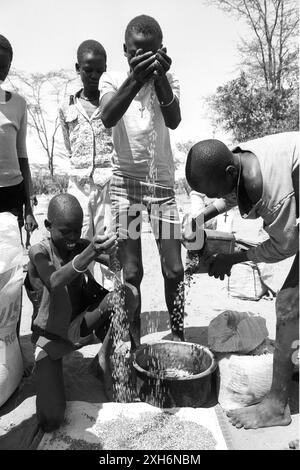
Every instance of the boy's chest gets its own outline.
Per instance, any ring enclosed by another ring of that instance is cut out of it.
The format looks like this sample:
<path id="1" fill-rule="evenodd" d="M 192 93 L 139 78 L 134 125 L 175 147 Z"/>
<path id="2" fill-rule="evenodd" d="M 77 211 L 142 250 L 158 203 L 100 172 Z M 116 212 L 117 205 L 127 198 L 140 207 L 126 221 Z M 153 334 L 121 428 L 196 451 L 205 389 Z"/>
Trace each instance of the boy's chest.
<path id="1" fill-rule="evenodd" d="M 95 103 L 82 99 L 80 100 L 80 104 L 84 111 L 87 115 L 89 119 L 95 114 L 99 107 L 99 103 L 95 102 Z"/>

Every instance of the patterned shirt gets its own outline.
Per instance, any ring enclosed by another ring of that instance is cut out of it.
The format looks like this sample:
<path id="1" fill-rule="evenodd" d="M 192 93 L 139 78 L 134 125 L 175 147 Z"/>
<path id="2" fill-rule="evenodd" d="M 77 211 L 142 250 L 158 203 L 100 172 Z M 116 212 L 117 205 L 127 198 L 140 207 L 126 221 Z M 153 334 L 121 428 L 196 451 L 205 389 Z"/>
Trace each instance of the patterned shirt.
<path id="1" fill-rule="evenodd" d="M 79 183 L 83 184 L 87 181 L 92 179 L 95 184 L 102 186 L 106 183 L 111 176 L 111 155 L 113 148 L 110 130 L 105 129 L 100 118 L 100 111 L 99 106 L 95 111 L 90 118 L 79 101 L 80 90 L 75 95 L 71 95 L 68 100 L 61 105 L 58 111 L 66 149 L 70 158 L 70 175 L 76 177 Z"/>

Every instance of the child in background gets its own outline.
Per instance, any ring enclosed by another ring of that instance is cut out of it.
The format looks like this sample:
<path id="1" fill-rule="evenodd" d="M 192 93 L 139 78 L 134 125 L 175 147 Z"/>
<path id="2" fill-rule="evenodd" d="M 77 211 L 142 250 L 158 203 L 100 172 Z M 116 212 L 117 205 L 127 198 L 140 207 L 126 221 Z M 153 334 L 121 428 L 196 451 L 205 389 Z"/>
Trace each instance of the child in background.
<path id="1" fill-rule="evenodd" d="M 32 233 L 38 226 L 34 217 L 30 201 L 31 175 L 27 154 L 26 142 L 27 124 L 27 109 L 25 100 L 18 93 L 5 91 L 1 86 L 5 80 L 9 72 L 13 56 L 13 50 L 11 44 L 4 36 L 0 35 L 0 212 L 9 212 L 18 218 L 18 222 L 22 221 L 22 227 L 25 220 L 25 229 L 27 233 Z M 22 352 L 23 357 L 24 375 L 26 376 L 30 374 L 31 366 Z M 16 329 L 17 336 L 19 339 L 22 305 L 22 300 L 20 303 L 20 313 L 18 323 Z"/>
<path id="2" fill-rule="evenodd" d="M 124 53 L 129 65 L 128 73 L 108 72 L 103 74 L 100 80 L 100 104 L 102 111 L 102 120 L 106 128 L 113 128 L 112 132 L 114 145 L 113 164 L 113 175 L 110 186 L 110 194 L 115 221 L 123 228 L 120 254 L 124 278 L 139 290 L 143 275 L 141 240 L 142 210 L 146 209 L 150 217 L 160 256 L 165 286 L 165 296 L 171 322 L 172 340 L 184 340 L 183 329 L 184 298 L 183 285 L 184 272 L 181 258 L 180 221 L 175 199 L 174 184 L 174 162 L 170 142 L 169 129 L 176 129 L 181 119 L 179 103 L 179 83 L 173 73 L 169 72 L 172 61 L 162 43 L 162 30 L 156 20 L 150 16 L 142 15 L 131 20 L 126 29 L 125 36 Z M 140 304 L 138 316 L 135 321 L 138 343 L 140 336 Z M 130 234 L 130 226 L 137 228 Z M 178 297 L 180 288 L 182 294 Z"/>
<path id="3" fill-rule="evenodd" d="M 61 194 L 52 198 L 49 204 L 47 218 L 45 225 L 50 234 L 50 238 L 30 247 L 27 277 L 25 283 L 28 295 L 33 304 L 32 341 L 36 345 L 35 356 L 36 363 L 37 415 L 39 424 L 45 432 L 50 432 L 59 427 L 64 418 L 66 402 L 63 378 L 63 356 L 74 350 L 79 342 L 93 331 L 103 342 L 97 360 L 100 375 L 104 380 L 104 384 L 108 400 L 111 396 L 112 379 L 110 365 L 110 357 L 113 350 L 113 338 L 110 323 L 111 316 L 115 314 L 115 292 L 109 292 L 97 283 L 87 268 L 92 261 L 102 261 L 113 253 L 116 247 L 116 236 L 111 234 L 97 235 L 90 241 L 80 238 L 84 213 L 76 198 L 68 194 Z M 119 292 L 124 301 L 124 313 L 130 321 L 137 306 L 137 290 L 131 286 L 122 285 Z"/>
<path id="4" fill-rule="evenodd" d="M 15 93 L 9 92 L 2 89 L 1 85 L 8 75 L 12 60 L 13 54 L 12 46 L 4 36 L 0 35 L 0 212 L 10 212 L 17 216 L 22 213 L 24 208 L 25 230 L 31 232 L 37 228 L 37 224 L 33 214 L 30 199 L 31 175 L 28 161 L 26 145 L 27 119 L 27 114 L 26 103 L 23 97 Z"/>
<path id="5" fill-rule="evenodd" d="M 76 71 L 79 75 L 83 86 L 78 92 L 68 98 L 59 109 L 59 115 L 65 144 L 70 160 L 70 174 L 68 192 L 76 197 L 80 203 L 84 216 L 83 220 L 82 237 L 91 240 L 97 234 L 102 233 L 104 224 L 108 229 L 111 225 L 111 211 L 109 195 L 109 181 L 112 174 L 110 154 L 112 150 L 111 133 L 105 129 L 100 118 L 98 85 L 100 77 L 106 70 L 106 51 L 100 43 L 94 40 L 86 40 L 80 44 L 77 53 Z M 112 277 L 112 273 L 105 266 L 101 265 L 100 279 L 102 284 L 110 288 L 112 284 L 106 279 Z"/>

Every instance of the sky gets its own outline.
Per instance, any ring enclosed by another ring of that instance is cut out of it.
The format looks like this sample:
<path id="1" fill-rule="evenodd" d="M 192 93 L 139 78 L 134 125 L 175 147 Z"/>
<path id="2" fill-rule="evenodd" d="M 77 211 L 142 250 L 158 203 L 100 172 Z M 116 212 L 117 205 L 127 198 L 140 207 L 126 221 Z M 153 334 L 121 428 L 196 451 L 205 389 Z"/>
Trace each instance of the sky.
<path id="1" fill-rule="evenodd" d="M 242 22 L 211 5 L 207 0 L 50 0 L 0 0 L 0 33 L 6 36 L 12 44 L 14 51 L 13 67 L 29 72 L 45 72 L 62 68 L 73 69 L 76 59 L 76 51 L 79 44 L 85 39 L 96 39 L 104 45 L 108 55 L 108 70 L 127 70 L 128 65 L 123 53 L 124 32 L 127 24 L 133 17 L 142 14 L 148 14 L 156 18 L 162 27 L 165 45 L 172 60 L 172 69 L 179 78 L 181 85 L 181 99 L 182 121 L 175 133 L 175 140 L 199 140 L 212 137 L 212 128 L 202 99 L 215 91 L 218 86 L 235 77 L 239 73 L 237 45 L 240 37 L 245 34 L 245 27 Z"/>

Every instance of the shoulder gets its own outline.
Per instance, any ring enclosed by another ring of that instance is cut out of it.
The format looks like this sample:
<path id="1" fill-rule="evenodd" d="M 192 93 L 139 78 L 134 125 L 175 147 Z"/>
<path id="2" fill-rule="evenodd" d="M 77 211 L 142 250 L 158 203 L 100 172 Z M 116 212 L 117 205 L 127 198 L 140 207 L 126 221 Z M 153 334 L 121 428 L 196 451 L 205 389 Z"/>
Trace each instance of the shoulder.
<path id="1" fill-rule="evenodd" d="M 36 256 L 40 254 L 45 256 L 50 257 L 50 244 L 48 239 L 46 239 L 32 246 L 29 250 L 28 255 L 30 260 L 34 265 L 36 260 Z"/>
<path id="2" fill-rule="evenodd" d="M 71 94 L 64 98 L 59 104 L 58 109 L 60 113 L 65 114 L 69 108 L 73 103 L 73 98 L 75 97 L 75 93 L 73 94 Z"/>
<path id="3" fill-rule="evenodd" d="M 26 111 L 27 107 L 27 103 L 24 97 L 21 95 L 19 93 L 10 91 L 11 95 L 11 102 L 17 109 L 22 111 L 23 114 Z"/>
<path id="4" fill-rule="evenodd" d="M 109 84 L 117 88 L 124 82 L 127 76 L 126 72 L 114 71 L 106 71 L 108 72 L 104 72 L 100 79 L 99 86 L 100 90 L 105 84 Z"/>

